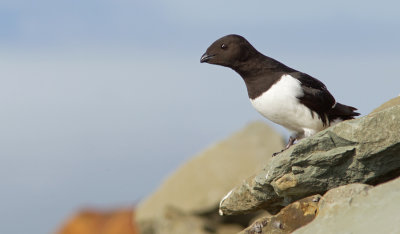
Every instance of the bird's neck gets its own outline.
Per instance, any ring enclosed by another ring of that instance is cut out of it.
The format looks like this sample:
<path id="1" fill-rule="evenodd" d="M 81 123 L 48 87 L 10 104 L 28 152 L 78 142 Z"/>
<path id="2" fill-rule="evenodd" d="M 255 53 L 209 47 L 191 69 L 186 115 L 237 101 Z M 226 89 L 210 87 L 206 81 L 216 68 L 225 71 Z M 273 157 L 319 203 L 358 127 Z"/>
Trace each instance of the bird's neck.
<path id="1" fill-rule="evenodd" d="M 278 61 L 260 54 L 256 56 L 253 56 L 249 59 L 240 63 L 236 64 L 232 69 L 236 71 L 243 79 L 246 85 L 249 98 L 253 99 L 259 96 L 268 89 L 280 79 L 283 74 L 294 70 L 283 64 Z"/>
<path id="2" fill-rule="evenodd" d="M 286 66 L 278 61 L 264 55 L 260 53 L 257 54 L 252 56 L 251 56 L 247 59 L 244 61 L 239 61 L 238 63 L 231 67 L 234 70 L 245 80 L 248 79 L 253 79 L 258 76 L 262 74 L 266 74 L 271 73 L 280 72 L 283 70 L 287 70 L 286 68 L 291 69 Z"/>

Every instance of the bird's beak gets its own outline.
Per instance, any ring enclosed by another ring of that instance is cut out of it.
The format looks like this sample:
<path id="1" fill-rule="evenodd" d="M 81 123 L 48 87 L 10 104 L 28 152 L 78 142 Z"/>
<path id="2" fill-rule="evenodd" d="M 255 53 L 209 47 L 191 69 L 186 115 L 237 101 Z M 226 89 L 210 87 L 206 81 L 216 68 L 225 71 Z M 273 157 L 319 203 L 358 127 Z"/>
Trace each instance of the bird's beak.
<path id="1" fill-rule="evenodd" d="M 206 53 L 204 53 L 201 57 L 200 61 L 201 63 L 208 62 L 211 58 L 215 56 L 216 55 L 209 55 Z"/>

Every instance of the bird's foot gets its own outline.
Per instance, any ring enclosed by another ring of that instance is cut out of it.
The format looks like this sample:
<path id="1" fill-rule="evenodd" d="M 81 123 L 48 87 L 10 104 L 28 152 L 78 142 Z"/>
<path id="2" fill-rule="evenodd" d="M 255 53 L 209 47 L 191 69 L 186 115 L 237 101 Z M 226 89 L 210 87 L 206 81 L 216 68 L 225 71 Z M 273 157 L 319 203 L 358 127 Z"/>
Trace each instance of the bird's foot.
<path id="1" fill-rule="evenodd" d="M 286 150 L 292 146 L 296 140 L 296 137 L 294 137 L 290 136 L 288 143 L 285 147 L 285 148 L 278 152 L 272 154 L 272 157 L 274 157 Z"/>
<path id="2" fill-rule="evenodd" d="M 272 156 L 273 157 L 274 157 L 286 150 L 286 149 L 287 148 L 281 150 L 281 151 L 273 153 Z"/>

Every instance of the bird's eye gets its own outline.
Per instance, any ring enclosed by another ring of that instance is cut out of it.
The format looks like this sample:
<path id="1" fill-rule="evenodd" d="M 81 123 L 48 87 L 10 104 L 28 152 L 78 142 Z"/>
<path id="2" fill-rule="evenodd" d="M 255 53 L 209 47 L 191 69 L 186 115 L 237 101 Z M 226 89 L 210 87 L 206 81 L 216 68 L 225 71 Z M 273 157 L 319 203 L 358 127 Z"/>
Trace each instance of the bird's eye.
<path id="1" fill-rule="evenodd" d="M 228 48 L 226 44 L 222 44 L 221 47 L 223 49 L 227 49 Z"/>

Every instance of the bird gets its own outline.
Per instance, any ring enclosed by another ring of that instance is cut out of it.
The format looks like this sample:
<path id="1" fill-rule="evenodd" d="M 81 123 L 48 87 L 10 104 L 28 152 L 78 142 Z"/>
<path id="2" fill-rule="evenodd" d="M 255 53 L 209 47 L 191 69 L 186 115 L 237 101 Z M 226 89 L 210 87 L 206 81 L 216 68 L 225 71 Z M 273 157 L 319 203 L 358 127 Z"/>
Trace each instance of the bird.
<path id="1" fill-rule="evenodd" d="M 357 108 L 339 103 L 335 99 L 322 82 L 315 78 L 305 73 L 296 70 L 276 60 L 261 53 L 257 50 L 242 36 L 235 34 L 230 34 L 218 39 L 210 45 L 200 59 L 200 63 L 205 63 L 223 66 L 232 69 L 241 76 L 245 83 L 250 101 L 253 107 L 262 115 L 266 118 L 275 123 L 282 126 L 291 132 L 287 145 L 279 152 L 273 154 L 274 157 L 289 148 L 296 142 L 304 138 L 309 137 L 326 128 L 342 121 L 352 119 L 359 115 Z"/>

